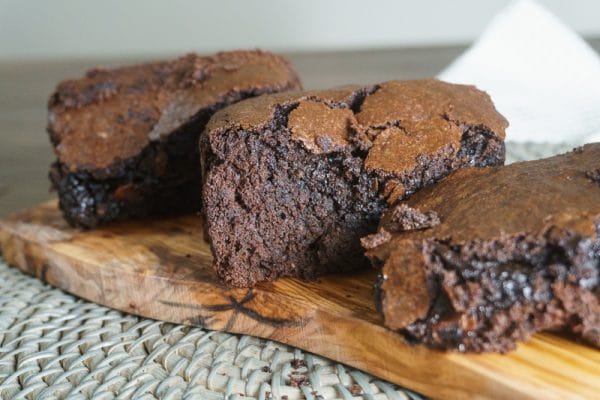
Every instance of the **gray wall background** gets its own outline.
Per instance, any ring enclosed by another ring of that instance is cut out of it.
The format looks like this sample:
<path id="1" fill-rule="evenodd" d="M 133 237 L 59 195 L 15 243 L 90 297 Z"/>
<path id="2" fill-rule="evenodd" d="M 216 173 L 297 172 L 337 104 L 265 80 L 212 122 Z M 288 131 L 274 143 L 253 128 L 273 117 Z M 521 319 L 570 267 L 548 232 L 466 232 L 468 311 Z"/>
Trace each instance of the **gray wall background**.
<path id="1" fill-rule="evenodd" d="M 106 56 L 148 56 L 180 53 L 190 51 L 206 52 L 221 49 L 256 47 L 282 51 L 302 51 L 452 44 L 470 42 L 477 36 L 497 11 L 507 4 L 509 0 L 424 0 L 420 1 L 396 0 L 219 0 L 207 1 L 175 0 L 170 1 L 148 0 L 0 0 L 0 60 L 101 57 Z M 600 0 L 541 0 L 539 1 L 568 25 L 581 34 L 589 37 L 600 36 Z"/>

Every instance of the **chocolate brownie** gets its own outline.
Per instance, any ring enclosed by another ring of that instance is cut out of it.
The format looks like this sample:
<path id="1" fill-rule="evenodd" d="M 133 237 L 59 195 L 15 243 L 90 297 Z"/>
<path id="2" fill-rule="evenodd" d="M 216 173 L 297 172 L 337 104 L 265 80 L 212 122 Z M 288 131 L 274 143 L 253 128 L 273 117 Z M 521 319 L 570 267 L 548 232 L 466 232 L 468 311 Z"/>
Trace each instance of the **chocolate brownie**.
<path id="1" fill-rule="evenodd" d="M 472 86 L 454 85 L 435 80 L 393 81 L 369 87 L 350 86 L 329 90 L 270 95 L 244 101 L 222 110 L 214 115 L 200 141 L 203 167 L 203 211 L 206 217 L 207 231 L 215 258 L 215 268 L 220 279 L 230 286 L 244 287 L 286 276 L 310 279 L 327 272 L 344 271 L 369 266 L 360 246 L 359 238 L 375 230 L 382 212 L 388 205 L 441 178 L 451 171 L 464 166 L 482 166 L 502 164 L 504 160 L 504 132 L 507 122 L 495 109 L 489 97 Z"/>
<path id="2" fill-rule="evenodd" d="M 279 56 L 260 51 L 234 51 L 220 53 L 210 56 L 187 55 L 175 60 L 123 67 L 110 70 L 99 69 L 91 70 L 81 79 L 64 81 L 58 85 L 48 104 L 49 116 L 48 130 L 57 158 L 50 171 L 51 181 L 59 196 L 60 206 L 67 221 L 73 225 L 91 229 L 100 223 L 117 219 L 197 210 L 200 205 L 200 178 L 198 138 L 210 116 L 218 109 L 242 99 L 262 94 L 301 88 L 299 82 L 290 64 Z"/>
<path id="3" fill-rule="evenodd" d="M 377 300 L 387 327 L 401 332 L 410 339 L 437 348 L 476 352 L 487 351 L 505 352 L 514 348 L 517 341 L 525 340 L 534 332 L 546 330 L 565 330 L 596 346 L 600 346 L 600 188 L 597 182 L 600 165 L 600 143 L 585 146 L 570 153 L 545 159 L 483 169 L 468 168 L 455 172 L 434 186 L 425 189 L 384 212 L 378 232 L 363 239 L 367 254 L 380 271 Z"/>

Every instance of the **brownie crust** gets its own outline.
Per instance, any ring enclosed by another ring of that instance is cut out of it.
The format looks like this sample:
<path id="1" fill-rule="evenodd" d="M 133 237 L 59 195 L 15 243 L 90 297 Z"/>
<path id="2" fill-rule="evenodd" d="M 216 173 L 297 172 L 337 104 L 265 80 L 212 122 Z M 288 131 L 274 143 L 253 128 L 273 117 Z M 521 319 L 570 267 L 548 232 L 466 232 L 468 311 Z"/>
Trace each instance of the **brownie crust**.
<path id="1" fill-rule="evenodd" d="M 349 86 L 328 90 L 269 95 L 237 103 L 213 115 L 200 142 L 203 179 L 203 210 L 218 277 L 228 286 L 245 287 L 286 276 L 312 279 L 324 273 L 346 271 L 368 266 L 358 239 L 375 230 L 382 212 L 386 207 L 447 175 L 450 171 L 466 166 L 498 165 L 504 162 L 504 131 L 508 123 L 495 109 L 489 97 L 472 86 L 454 85 L 435 80 L 393 81 L 367 87 Z"/>
<path id="2" fill-rule="evenodd" d="M 100 223 L 119 219 L 195 211 L 200 208 L 200 179 L 198 143 L 199 136 L 210 117 L 216 110 L 242 99 L 268 93 L 300 89 L 299 81 L 291 66 L 284 58 L 263 51 L 231 51 L 208 56 L 191 54 L 169 61 L 130 66 L 108 70 L 96 69 L 87 72 L 84 78 L 61 82 L 48 102 L 49 116 L 47 129 L 58 160 L 51 166 L 50 179 L 59 196 L 60 206 L 67 221 L 77 227 L 92 228 Z"/>
<path id="3" fill-rule="evenodd" d="M 382 218 L 378 232 L 362 239 L 368 256 L 380 271 L 377 287 L 378 305 L 387 326 L 404 334 L 408 339 L 437 348 L 469 352 L 497 351 L 506 352 L 515 348 L 517 342 L 525 340 L 537 331 L 566 331 L 600 348 L 600 188 L 595 179 L 600 163 L 600 144 L 590 144 L 566 154 L 545 159 L 483 169 L 470 168 L 455 172 L 434 186 L 425 189 L 387 211 Z"/>

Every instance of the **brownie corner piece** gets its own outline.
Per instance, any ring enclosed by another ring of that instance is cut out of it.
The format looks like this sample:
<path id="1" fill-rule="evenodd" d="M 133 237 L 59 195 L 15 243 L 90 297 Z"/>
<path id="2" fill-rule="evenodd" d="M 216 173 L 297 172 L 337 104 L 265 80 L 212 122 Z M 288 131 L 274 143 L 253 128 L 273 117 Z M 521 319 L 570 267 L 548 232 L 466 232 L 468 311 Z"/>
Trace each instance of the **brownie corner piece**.
<path id="1" fill-rule="evenodd" d="M 363 239 L 366 254 L 380 273 L 376 298 L 386 326 L 401 333 L 409 340 L 436 348 L 466 352 L 498 351 L 503 353 L 514 349 L 517 343 L 527 339 L 535 332 L 565 330 L 596 347 L 600 346 L 600 188 L 587 173 L 600 167 L 600 143 L 586 145 L 577 151 L 545 159 L 483 169 L 465 169 L 453 173 L 436 185 L 422 190 L 409 199 L 387 210 L 382 218 L 378 232 Z"/>
<path id="2" fill-rule="evenodd" d="M 49 117 L 47 129 L 57 157 L 50 170 L 49 178 L 59 197 L 59 204 L 65 218 L 71 225 L 87 228 L 92 228 L 101 223 L 119 219 L 141 217 L 156 214 L 173 214 L 198 210 L 201 203 L 200 197 L 201 189 L 198 144 L 199 136 L 211 115 L 218 109 L 242 99 L 268 93 L 300 89 L 300 83 L 289 62 L 280 56 L 258 50 L 224 52 L 209 56 L 189 54 L 174 60 L 107 69 L 98 68 L 87 72 L 83 78 L 60 82 L 48 102 Z"/>
<path id="3" fill-rule="evenodd" d="M 508 123 L 495 109 L 488 95 L 471 86 L 455 85 L 435 80 L 393 81 L 367 87 L 349 86 L 327 90 L 270 95 L 243 101 L 221 110 L 213 116 L 201 141 L 203 181 L 203 212 L 219 278 L 227 285 L 243 287 L 288 276 L 309 279 L 330 272 L 343 272 L 368 266 L 358 239 L 375 230 L 382 212 L 389 205 L 446 176 L 449 172 L 462 167 L 495 165 L 504 163 L 504 131 Z"/>

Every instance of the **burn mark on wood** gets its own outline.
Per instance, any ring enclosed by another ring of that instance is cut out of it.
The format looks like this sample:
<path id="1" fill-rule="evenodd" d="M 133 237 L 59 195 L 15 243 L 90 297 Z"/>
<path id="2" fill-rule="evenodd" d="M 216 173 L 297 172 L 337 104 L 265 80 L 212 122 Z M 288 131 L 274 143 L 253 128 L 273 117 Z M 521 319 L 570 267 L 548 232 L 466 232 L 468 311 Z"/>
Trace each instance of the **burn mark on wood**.
<path id="1" fill-rule="evenodd" d="M 206 318 L 208 317 L 201 315 L 203 314 L 198 314 L 188 318 L 183 322 L 186 324 L 197 326 L 205 328 L 209 328 L 211 324 L 211 318 Z"/>
<path id="2" fill-rule="evenodd" d="M 160 303 L 171 307 L 184 308 L 198 310 L 200 313 L 190 319 L 189 323 L 199 325 L 205 327 L 209 326 L 212 318 L 208 315 L 216 313 L 231 311 L 233 312 L 224 329 L 229 330 L 232 328 L 238 315 L 242 314 L 260 323 L 276 327 L 295 327 L 304 325 L 309 321 L 305 320 L 296 320 L 285 318 L 266 316 L 253 309 L 246 306 L 245 304 L 253 300 L 256 296 L 252 289 L 249 289 L 243 298 L 238 301 L 234 296 L 228 296 L 229 303 L 209 305 L 203 305 L 187 303 L 174 302 L 163 300 L 159 300 Z"/>

